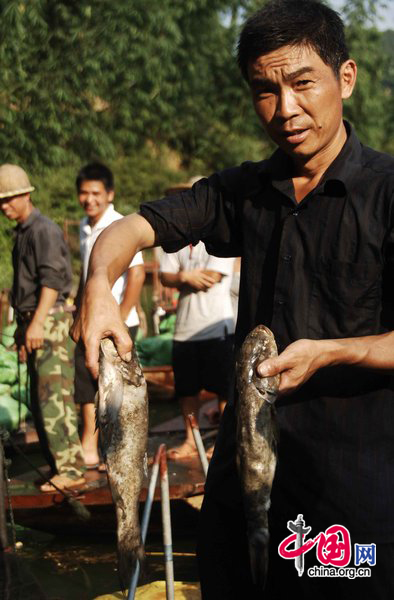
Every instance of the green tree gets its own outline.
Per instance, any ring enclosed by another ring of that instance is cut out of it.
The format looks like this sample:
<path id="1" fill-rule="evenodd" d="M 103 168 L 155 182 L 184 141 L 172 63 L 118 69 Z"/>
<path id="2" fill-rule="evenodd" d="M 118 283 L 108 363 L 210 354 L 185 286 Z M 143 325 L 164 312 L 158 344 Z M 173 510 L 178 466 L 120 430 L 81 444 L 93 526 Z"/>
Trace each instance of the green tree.
<path id="1" fill-rule="evenodd" d="M 94 38 L 89 29 L 84 30 L 83 26 L 89 13 L 90 3 L 84 1 L 54 2 L 42 0 L 28 1 L 9 1 L 1 2 L 0 27 L 1 90 L 0 137 L 4 160 L 21 162 L 29 166 L 62 164 L 73 155 L 91 151 L 92 147 L 102 148 L 107 153 L 113 150 L 111 140 L 100 132 L 99 114 L 94 108 L 94 98 L 91 93 L 98 74 L 98 65 L 92 60 L 94 56 Z"/>
<path id="2" fill-rule="evenodd" d="M 145 0 L 102 0 L 95 2 L 88 0 L 3 0 L 0 4 L 0 58 L 2 62 L 0 106 L 0 138 L 4 160 L 21 162 L 26 166 L 53 165 L 58 166 L 76 158 L 107 158 L 134 151 L 147 140 L 169 143 L 183 153 L 187 163 L 194 157 L 208 156 L 208 162 L 225 164 L 237 156 L 237 136 L 252 136 L 248 143 L 252 147 L 256 132 L 244 116 L 251 114 L 240 87 L 240 77 L 236 67 L 234 53 L 239 24 L 234 0 L 153 0 L 147 5 Z M 233 11 L 233 19 L 228 25 L 224 16 Z M 223 143 L 231 134 L 233 143 Z M 243 10 L 251 3 L 243 1 Z"/>
<path id="3" fill-rule="evenodd" d="M 387 143 L 386 128 L 388 115 L 390 111 L 388 90 L 385 84 L 385 78 L 389 65 L 389 57 L 382 46 L 382 35 L 375 26 L 376 19 L 379 9 L 385 3 L 378 0 L 347 0 L 342 10 L 346 25 L 347 32 L 347 39 L 351 55 L 356 61 L 358 65 L 358 77 L 356 86 L 352 96 L 345 104 L 345 115 L 356 127 L 358 133 L 363 142 L 383 151 Z"/>

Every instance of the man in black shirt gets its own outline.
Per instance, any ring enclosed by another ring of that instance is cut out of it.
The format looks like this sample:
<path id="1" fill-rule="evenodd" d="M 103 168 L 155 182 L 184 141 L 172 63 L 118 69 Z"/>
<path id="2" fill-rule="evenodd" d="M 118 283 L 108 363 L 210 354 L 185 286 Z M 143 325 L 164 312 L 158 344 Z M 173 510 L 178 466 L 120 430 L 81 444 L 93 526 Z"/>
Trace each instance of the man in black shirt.
<path id="1" fill-rule="evenodd" d="M 97 373 L 98 342 L 105 334 L 114 336 L 120 355 L 127 360 L 131 342 L 124 335 L 108 291 L 111 283 L 137 250 L 157 243 L 170 252 L 202 239 L 211 255 L 242 257 L 242 265 L 236 343 L 237 349 L 249 331 L 260 322 L 272 328 L 281 354 L 257 366 L 261 377 L 281 373 L 281 397 L 277 400 L 278 440 L 278 463 L 271 498 L 270 518 L 271 548 L 268 581 L 264 593 L 255 589 L 250 575 L 240 488 L 235 465 L 235 401 L 226 407 L 208 476 L 199 532 L 199 560 L 203 599 L 286 598 L 291 594 L 306 598 L 346 598 L 351 594 L 385 599 L 394 596 L 392 562 L 394 558 L 394 464 L 393 445 L 394 397 L 392 375 L 394 367 L 394 326 L 392 282 L 394 271 L 394 159 L 363 146 L 342 116 L 342 101 L 351 95 L 356 79 L 356 63 L 348 56 L 341 19 L 333 10 L 314 0 L 274 0 L 248 20 L 240 37 L 238 57 L 241 69 L 251 89 L 254 106 L 263 126 L 279 147 L 270 159 L 226 170 L 196 183 L 192 190 L 142 206 L 139 215 L 131 215 L 107 230 L 95 246 L 83 307 L 73 335 L 83 334 L 91 370 Z M 300 514 L 313 539 L 335 524 L 347 529 L 352 539 L 333 539 L 304 555 L 305 573 L 300 577 L 292 561 L 278 555 L 278 545 L 289 536 L 288 521 L 296 521 Z M 371 577 L 357 577 L 349 571 L 337 572 L 338 566 L 355 566 L 375 552 L 376 560 Z M 317 577 L 309 569 L 314 566 L 332 566 L 331 576 Z M 347 564 L 341 550 L 346 543 L 355 561 Z"/>
<path id="2" fill-rule="evenodd" d="M 25 171 L 16 165 L 5 164 L 0 167 L 0 208 L 7 218 L 17 222 L 13 252 L 14 277 L 11 296 L 11 301 L 16 313 L 18 327 L 15 335 L 20 359 L 28 364 L 31 387 L 31 407 L 43 451 L 53 472 L 52 481 L 60 488 L 69 488 L 84 483 L 83 473 L 84 469 L 82 450 L 78 434 L 77 417 L 72 393 L 73 385 L 73 346 L 68 334 L 72 316 L 65 303 L 71 288 L 71 265 L 68 249 L 60 228 L 33 206 L 30 195 L 33 190 Z M 41 486 L 41 491 L 56 492 L 49 482 Z"/>

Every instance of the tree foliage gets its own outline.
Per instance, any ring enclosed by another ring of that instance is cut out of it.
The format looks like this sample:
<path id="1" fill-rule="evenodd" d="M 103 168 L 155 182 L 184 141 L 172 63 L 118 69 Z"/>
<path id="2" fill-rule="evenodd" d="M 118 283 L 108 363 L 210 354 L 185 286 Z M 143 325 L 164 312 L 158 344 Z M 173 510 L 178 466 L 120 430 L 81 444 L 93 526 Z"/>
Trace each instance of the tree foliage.
<path id="1" fill-rule="evenodd" d="M 109 159 L 137 151 L 147 140 L 159 144 L 164 143 L 179 151 L 186 166 L 197 160 L 208 168 L 218 168 L 243 159 L 247 150 L 250 158 L 256 158 L 263 150 L 263 135 L 253 114 L 250 101 L 235 60 L 235 48 L 240 26 L 245 17 L 262 3 L 255 0 L 151 0 L 148 5 L 145 0 L 101 0 L 97 3 L 90 0 L 0 0 L 0 140 L 4 161 L 16 161 L 28 167 L 59 166 L 71 161 L 95 158 Z M 380 42 L 381 34 L 372 26 L 381 0 L 346 0 L 343 9 L 351 47 L 360 65 L 359 84 L 346 112 L 365 140 L 380 147 L 385 144 L 383 123 L 387 116 L 387 92 L 383 85 L 386 66 L 384 50 Z"/>
<path id="2" fill-rule="evenodd" d="M 99 0 L 0 0 L 0 142 L 3 162 L 14 162 L 26 167 L 37 188 L 38 204 L 48 215 L 61 223 L 64 219 L 81 217 L 75 200 L 74 177 L 81 164 L 93 159 L 101 159 L 113 167 L 118 181 L 117 198 L 123 211 L 139 205 L 139 201 L 159 195 L 174 180 L 228 166 L 246 159 L 256 160 L 268 154 L 268 143 L 254 114 L 246 85 L 242 80 L 235 59 L 237 38 L 244 18 L 260 7 L 264 0 L 149 0 Z M 377 12 L 383 2 L 379 0 L 343 0 L 343 11 L 352 55 L 359 65 L 358 82 L 352 98 L 345 103 L 345 115 L 355 126 L 362 140 L 380 150 L 394 151 L 394 32 L 379 32 L 375 26 Z M 0 219 L 0 250 L 7 255 L 12 237 L 10 224 Z M 169 168 L 171 152 L 176 158 L 176 169 Z M 6 277 L 9 286 L 10 267 Z"/>
<path id="3" fill-rule="evenodd" d="M 256 137 L 249 105 L 242 92 L 241 81 L 234 59 L 234 48 L 239 22 L 225 25 L 223 16 L 234 3 L 227 0 L 153 0 L 148 4 L 143 0 L 99 0 L 58 1 L 48 0 L 3 0 L 0 5 L 0 57 L 1 61 L 0 136 L 4 160 L 19 161 L 28 166 L 47 165 L 59 166 L 76 157 L 106 158 L 133 151 L 148 139 L 158 143 L 165 142 L 180 150 L 186 161 L 204 155 L 212 148 L 212 160 L 224 164 L 220 156 L 224 146 L 227 160 L 233 158 L 230 145 L 223 144 L 230 130 L 244 136 L 248 133 Z"/>
<path id="4" fill-rule="evenodd" d="M 350 100 L 345 103 L 345 115 L 354 124 L 361 139 L 366 143 L 378 149 L 387 149 L 389 144 L 388 129 L 388 123 L 393 117 L 392 103 L 390 99 L 391 94 L 386 78 L 390 68 L 390 60 L 394 58 L 388 54 L 384 46 L 382 33 L 376 28 L 375 23 L 379 9 L 385 3 L 378 0 L 346 0 L 342 11 L 347 28 L 347 39 L 352 58 L 356 60 L 358 67 L 358 73 L 357 84 Z"/>

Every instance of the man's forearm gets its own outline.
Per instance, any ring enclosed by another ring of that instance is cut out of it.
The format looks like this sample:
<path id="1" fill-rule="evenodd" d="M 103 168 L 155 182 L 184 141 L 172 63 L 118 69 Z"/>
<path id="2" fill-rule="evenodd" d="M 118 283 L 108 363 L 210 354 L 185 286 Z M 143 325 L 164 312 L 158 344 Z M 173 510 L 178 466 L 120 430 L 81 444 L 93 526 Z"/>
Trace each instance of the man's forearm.
<path id="1" fill-rule="evenodd" d="M 26 330 L 25 337 L 25 344 L 26 348 L 29 353 L 42 347 L 44 340 L 44 326 L 45 320 L 50 310 L 54 305 L 58 297 L 58 291 L 44 286 L 41 288 L 39 301 L 33 317 L 29 325 Z"/>
<path id="2" fill-rule="evenodd" d="M 111 288 L 114 283 L 127 269 L 132 259 L 139 250 L 154 246 L 155 240 L 155 235 L 153 230 L 149 223 L 141 216 L 135 213 L 117 221 L 112 224 L 103 231 L 98 238 L 93 248 L 89 262 L 88 279 L 93 276 L 108 279 Z"/>
<path id="3" fill-rule="evenodd" d="M 47 287 L 43 286 L 40 292 L 39 301 L 36 310 L 35 309 L 33 320 L 38 323 L 43 324 L 50 310 L 55 304 L 58 297 L 58 291 Z"/>
<path id="4" fill-rule="evenodd" d="M 176 273 L 161 272 L 160 277 L 161 284 L 167 287 L 172 287 L 180 290 L 182 288 L 186 286 L 196 290 L 208 289 L 216 283 L 220 282 L 223 276 L 222 274 L 216 271 L 201 269 L 196 269 L 189 271 L 180 271 Z"/>
<path id="5" fill-rule="evenodd" d="M 185 285 L 184 272 L 180 271 L 177 273 L 160 273 L 160 280 L 163 286 L 172 288 L 181 289 Z"/>
<path id="6" fill-rule="evenodd" d="M 321 356 L 322 366 L 331 366 L 341 364 L 352 364 L 362 367 L 378 369 L 394 369 L 394 332 L 377 335 L 361 337 L 329 340 L 320 340 Z"/>
<path id="7" fill-rule="evenodd" d="M 303 384 L 317 371 L 322 368 L 337 365 L 353 365 L 366 368 L 388 370 L 394 371 L 394 331 L 384 334 L 354 338 L 314 340 L 301 339 L 289 345 L 278 357 L 267 359 L 258 365 L 257 370 L 258 374 L 263 377 L 281 374 L 280 392 L 284 394 L 292 392 Z"/>
<path id="8" fill-rule="evenodd" d="M 98 353 L 100 340 L 105 337 L 113 337 L 119 354 L 125 360 L 130 360 L 132 344 L 121 317 L 119 308 L 111 292 L 112 285 L 128 267 L 135 254 L 140 250 L 154 246 L 155 242 L 155 233 L 148 221 L 138 214 L 134 214 L 117 221 L 106 228 L 98 238 L 94 246 L 90 259 L 87 281 L 84 290 L 83 299 L 72 329 L 72 336 L 75 342 L 82 338 L 85 345 L 86 363 L 95 377 L 98 373 Z"/>

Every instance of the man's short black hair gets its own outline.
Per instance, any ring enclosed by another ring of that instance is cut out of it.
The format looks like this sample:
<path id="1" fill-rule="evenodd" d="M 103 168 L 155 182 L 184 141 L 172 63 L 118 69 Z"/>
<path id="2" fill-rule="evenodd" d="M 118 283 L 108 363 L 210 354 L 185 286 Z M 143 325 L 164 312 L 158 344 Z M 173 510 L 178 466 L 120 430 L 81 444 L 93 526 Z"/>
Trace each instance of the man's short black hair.
<path id="1" fill-rule="evenodd" d="M 248 64 L 259 57 L 285 46 L 308 46 L 317 53 L 324 63 L 331 67 L 337 78 L 341 66 L 349 57 L 348 49 L 345 40 L 344 25 L 337 12 L 317 0 L 272 0 L 247 20 L 241 33 L 238 45 L 238 62 L 243 76 L 248 82 Z"/>
<path id="2" fill-rule="evenodd" d="M 113 191 L 114 187 L 114 177 L 112 171 L 106 166 L 97 162 L 86 164 L 81 170 L 80 170 L 76 178 L 76 187 L 78 192 L 83 181 L 101 181 L 103 184 L 107 192 Z"/>

